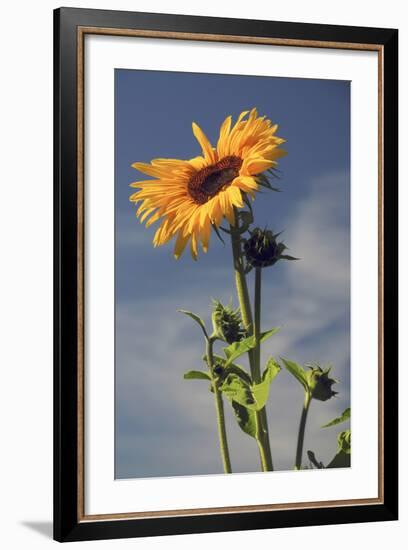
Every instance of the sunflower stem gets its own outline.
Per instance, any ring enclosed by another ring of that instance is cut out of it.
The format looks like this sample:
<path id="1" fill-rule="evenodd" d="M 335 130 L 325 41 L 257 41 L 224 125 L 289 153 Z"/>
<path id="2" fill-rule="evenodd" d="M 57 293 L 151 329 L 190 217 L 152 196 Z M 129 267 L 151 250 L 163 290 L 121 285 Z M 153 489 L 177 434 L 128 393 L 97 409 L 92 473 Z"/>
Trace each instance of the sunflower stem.
<path id="1" fill-rule="evenodd" d="M 254 334 L 255 338 L 254 359 L 258 376 L 260 378 L 260 340 L 261 310 L 261 282 L 262 272 L 260 267 L 255 267 L 255 278 L 254 313 Z M 259 379 L 254 382 L 259 383 L 260 379 Z"/>
<path id="2" fill-rule="evenodd" d="M 298 435 L 296 455 L 295 462 L 295 470 L 299 470 L 301 469 L 303 449 L 305 431 L 308 413 L 311 401 L 311 395 L 309 391 L 305 391 L 304 405 L 303 406 L 300 421 Z"/>
<path id="3" fill-rule="evenodd" d="M 208 366 L 211 374 L 212 384 L 214 392 L 216 412 L 218 432 L 219 436 L 220 448 L 224 471 L 226 473 L 232 473 L 231 463 L 227 438 L 223 400 L 221 391 L 219 389 L 217 380 L 214 374 L 213 338 L 206 339 L 206 353 Z"/>
<path id="4" fill-rule="evenodd" d="M 258 378 L 255 383 L 261 383 L 261 344 L 260 340 L 261 334 L 261 300 L 262 278 L 262 268 L 258 267 L 255 270 L 254 322 L 254 326 L 255 346 L 253 354 L 254 358 L 255 368 Z M 269 437 L 268 423 L 266 411 L 265 407 L 260 411 L 261 425 L 264 435 L 264 441 L 268 470 L 273 470 L 273 463 Z"/>
<path id="5" fill-rule="evenodd" d="M 244 328 L 249 336 L 254 334 L 254 329 L 251 306 L 244 265 L 240 234 L 239 220 L 236 208 L 235 210 L 236 226 L 231 226 L 231 241 L 237 294 Z M 262 471 L 273 471 L 273 466 L 269 438 L 266 412 L 265 407 L 262 410 L 255 413 L 256 419 L 257 433 L 256 437 L 259 449 Z M 256 360 L 255 350 L 250 350 L 248 354 L 252 379 L 254 383 L 259 383 L 261 379 L 260 362 Z M 260 320 L 260 286 L 259 289 L 259 306 L 256 312 Z M 260 342 L 258 342 L 258 347 L 260 350 Z"/>

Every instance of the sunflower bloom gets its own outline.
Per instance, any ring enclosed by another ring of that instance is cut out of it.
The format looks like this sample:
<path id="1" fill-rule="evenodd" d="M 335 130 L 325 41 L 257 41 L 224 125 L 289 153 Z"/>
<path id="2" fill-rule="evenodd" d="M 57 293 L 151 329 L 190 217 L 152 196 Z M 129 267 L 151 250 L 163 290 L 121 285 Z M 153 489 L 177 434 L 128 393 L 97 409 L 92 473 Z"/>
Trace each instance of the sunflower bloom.
<path id="1" fill-rule="evenodd" d="M 212 225 L 218 228 L 225 218 L 231 225 L 235 225 L 234 208 L 244 207 L 243 194 L 253 197 L 258 189 L 257 176 L 264 171 L 276 167 L 278 159 L 287 153 L 279 147 L 285 140 L 276 136 L 277 126 L 264 116 L 259 117 L 255 108 L 250 111 L 243 111 L 233 126 L 231 115 L 225 119 L 221 126 L 217 146 L 213 147 L 201 128 L 194 121 L 191 128 L 202 150 L 202 155 L 189 160 L 169 159 L 153 159 L 150 164 L 136 162 L 131 166 L 154 179 L 133 182 L 131 186 L 139 190 L 130 196 L 130 201 L 140 204 L 136 212 L 137 217 L 148 227 L 155 222 L 161 220 L 153 240 L 154 247 L 165 244 L 176 236 L 174 255 L 176 259 L 180 257 L 190 240 L 191 257 L 197 259 L 199 243 L 206 253 L 208 249 Z"/>

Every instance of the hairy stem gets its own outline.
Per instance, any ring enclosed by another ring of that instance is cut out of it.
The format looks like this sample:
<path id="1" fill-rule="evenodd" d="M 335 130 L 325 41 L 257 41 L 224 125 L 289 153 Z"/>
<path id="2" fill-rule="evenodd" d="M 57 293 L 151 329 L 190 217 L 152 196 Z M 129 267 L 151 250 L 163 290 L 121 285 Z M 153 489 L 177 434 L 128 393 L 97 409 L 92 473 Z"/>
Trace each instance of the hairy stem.
<path id="1" fill-rule="evenodd" d="M 212 385 L 214 392 L 216 412 L 217 422 L 219 437 L 221 456 L 225 473 L 232 473 L 231 463 L 228 445 L 225 421 L 223 398 L 218 386 L 218 383 L 214 375 L 213 341 L 211 339 L 207 339 L 206 349 L 207 355 L 207 360 L 211 375 L 212 381 Z"/>
<path id="2" fill-rule="evenodd" d="M 231 227 L 231 240 L 234 266 L 236 287 L 238 299 L 240 306 L 243 325 L 248 335 L 253 335 L 253 321 L 249 294 L 244 269 L 240 239 L 240 234 Z"/>
<path id="3" fill-rule="evenodd" d="M 305 393 L 304 404 L 302 410 L 299 427 L 297 445 L 295 464 L 295 469 L 299 470 L 301 469 L 303 449 L 305 431 L 308 413 L 311 401 L 311 397 L 310 392 L 306 391 Z"/>
<path id="4" fill-rule="evenodd" d="M 236 227 L 231 226 L 231 239 L 235 277 L 237 294 L 240 307 L 243 324 L 248 335 L 254 335 L 254 330 L 251 306 L 243 261 L 243 257 L 240 236 L 238 215 L 235 209 Z M 262 410 L 256 412 L 257 432 L 257 441 L 260 453 L 261 465 L 263 471 L 269 471 L 273 470 L 273 466 L 269 440 L 266 412 L 264 407 Z M 250 350 L 248 353 L 252 379 L 255 383 L 259 383 L 261 378 L 260 361 L 256 361 L 254 350 Z"/>
<path id="5" fill-rule="evenodd" d="M 255 340 L 256 344 L 253 352 L 253 356 L 255 367 L 255 371 L 257 374 L 258 379 L 254 381 L 259 384 L 260 380 L 260 345 L 261 323 L 261 278 L 262 270 L 258 266 L 255 270 L 255 282 L 254 305 L 254 332 Z"/>
<path id="6" fill-rule="evenodd" d="M 256 345 L 253 351 L 254 372 L 258 378 L 254 381 L 257 383 L 261 383 L 261 368 L 260 364 L 261 356 L 261 344 L 260 340 L 261 332 L 261 300 L 262 278 L 262 269 L 258 267 L 255 270 L 255 284 L 254 307 L 254 333 Z M 268 422 L 265 406 L 259 413 L 261 424 L 262 433 L 265 450 L 265 455 L 267 467 L 267 470 L 273 470 L 273 463 L 269 437 Z"/>

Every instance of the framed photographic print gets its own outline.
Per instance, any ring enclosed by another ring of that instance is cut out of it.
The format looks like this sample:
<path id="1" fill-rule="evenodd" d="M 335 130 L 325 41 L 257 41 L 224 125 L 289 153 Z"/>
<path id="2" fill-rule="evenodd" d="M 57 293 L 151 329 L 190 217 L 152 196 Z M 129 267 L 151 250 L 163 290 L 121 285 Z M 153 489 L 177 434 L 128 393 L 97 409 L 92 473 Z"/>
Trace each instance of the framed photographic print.
<path id="1" fill-rule="evenodd" d="M 55 330 L 54 539 L 64 541 L 389 520 L 397 519 L 397 30 L 62 8 L 55 11 Z"/>

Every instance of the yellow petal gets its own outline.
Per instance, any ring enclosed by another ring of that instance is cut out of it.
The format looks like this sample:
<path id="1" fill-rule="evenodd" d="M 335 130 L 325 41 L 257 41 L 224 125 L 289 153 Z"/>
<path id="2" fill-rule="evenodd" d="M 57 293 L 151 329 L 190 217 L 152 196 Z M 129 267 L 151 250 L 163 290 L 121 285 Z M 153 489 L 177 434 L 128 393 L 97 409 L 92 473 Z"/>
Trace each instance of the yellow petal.
<path id="1" fill-rule="evenodd" d="M 193 231 L 195 226 L 198 226 L 200 217 L 201 210 L 202 206 L 195 205 L 195 206 L 192 210 L 191 208 L 190 218 L 188 224 L 188 231 L 191 232 Z"/>
<path id="2" fill-rule="evenodd" d="M 156 231 L 153 239 L 153 243 L 155 247 L 160 245 L 163 244 L 161 238 L 163 231 L 163 227 L 166 222 L 166 220 L 164 220 L 164 222 L 160 225 Z"/>
<path id="3" fill-rule="evenodd" d="M 227 207 L 225 213 L 225 215 L 230 225 L 234 226 L 235 224 L 235 218 L 233 206 L 228 196 L 227 205 Z"/>
<path id="4" fill-rule="evenodd" d="M 230 185 L 239 187 L 242 191 L 246 192 L 253 191 L 257 191 L 259 188 L 259 186 L 253 177 L 247 176 L 240 176 L 236 178 L 235 178 L 232 183 L 233 184 Z"/>
<path id="5" fill-rule="evenodd" d="M 200 235 L 202 246 L 204 252 L 207 253 L 208 249 L 211 232 L 211 226 L 209 222 L 208 223 L 204 225 L 200 232 Z"/>
<path id="6" fill-rule="evenodd" d="M 198 125 L 194 121 L 192 124 L 193 133 L 200 145 L 202 149 L 205 158 L 207 162 L 211 163 L 215 163 L 216 161 L 215 153 L 212 147 L 210 142 L 204 133 Z"/>
<path id="7" fill-rule="evenodd" d="M 184 160 L 179 159 L 161 158 L 156 158 L 151 161 L 151 165 L 164 168 L 169 168 L 173 170 L 176 168 L 185 168 L 186 166 L 186 161 Z"/>
<path id="8" fill-rule="evenodd" d="M 227 199 L 226 201 L 227 193 L 224 191 L 220 191 L 218 197 L 219 195 L 219 201 L 221 212 L 224 217 L 227 209 Z"/>
<path id="9" fill-rule="evenodd" d="M 198 171 L 207 166 L 208 164 L 205 159 L 201 156 L 198 156 L 193 158 L 188 161 L 191 166 L 197 171 Z"/>
<path id="10" fill-rule="evenodd" d="M 129 198 L 129 201 L 132 202 L 141 202 L 139 201 L 143 199 L 139 196 L 139 192 L 135 192 L 137 193 L 133 193 Z"/>
<path id="11" fill-rule="evenodd" d="M 160 183 L 161 180 L 155 180 L 149 179 L 151 180 L 147 180 L 132 182 L 130 185 L 130 187 L 137 188 L 142 188 L 148 184 Z"/>
<path id="12" fill-rule="evenodd" d="M 220 129 L 219 140 L 218 138 L 217 147 L 218 157 L 221 158 L 228 155 L 228 139 L 231 127 L 232 118 L 229 115 L 224 121 Z"/>
<path id="13" fill-rule="evenodd" d="M 271 160 L 275 160 L 283 157 L 287 155 L 287 151 L 283 149 L 277 148 L 275 149 L 273 149 L 273 150 L 268 156 Z"/>
<path id="14" fill-rule="evenodd" d="M 136 216 L 139 217 L 142 212 L 143 212 L 150 207 L 151 207 L 151 203 L 147 200 L 144 200 L 137 210 L 136 212 Z"/>
<path id="15" fill-rule="evenodd" d="M 216 195 L 211 201 L 211 207 L 210 217 L 212 221 L 217 227 L 220 225 L 222 218 L 222 211 L 220 206 L 219 195 Z"/>
<path id="16" fill-rule="evenodd" d="M 191 249 L 191 254 L 193 259 L 196 260 L 197 260 L 198 252 L 197 242 L 197 238 L 195 233 L 192 233 L 191 238 L 191 245 L 190 243 Z"/>
<path id="17" fill-rule="evenodd" d="M 145 174 L 149 175 L 153 177 L 159 177 L 163 176 L 165 177 L 167 173 L 167 169 L 156 166 L 153 166 L 150 164 L 136 162 L 131 165 L 132 167 Z"/>
<path id="18" fill-rule="evenodd" d="M 147 228 L 159 219 L 161 216 L 159 212 L 156 212 L 156 213 L 152 215 L 146 223 L 145 226 Z"/>
<path id="19" fill-rule="evenodd" d="M 239 116 L 233 128 L 234 131 L 239 125 L 239 124 L 242 120 L 248 113 L 250 111 L 243 111 Z"/>
<path id="20" fill-rule="evenodd" d="M 244 204 L 243 201 L 242 197 L 241 192 L 236 186 L 229 186 L 226 192 L 228 193 L 232 204 L 238 208 L 242 208 Z"/>
<path id="21" fill-rule="evenodd" d="M 145 211 L 141 217 L 140 218 L 140 222 L 143 223 L 143 222 L 150 214 L 156 210 L 156 207 L 152 207 Z"/>
<path id="22" fill-rule="evenodd" d="M 208 224 L 210 223 L 209 216 L 209 212 L 208 203 L 205 204 L 200 207 L 199 225 L 201 229 L 206 223 Z"/>
<path id="23" fill-rule="evenodd" d="M 244 163 L 242 170 L 244 172 L 248 175 L 255 175 L 260 173 L 272 167 L 276 163 L 265 159 L 259 158 L 257 159 L 252 159 Z"/>
<path id="24" fill-rule="evenodd" d="M 175 259 L 179 259 L 185 248 L 190 236 L 187 232 L 184 236 L 182 230 L 179 230 L 174 249 L 174 255 Z"/>

